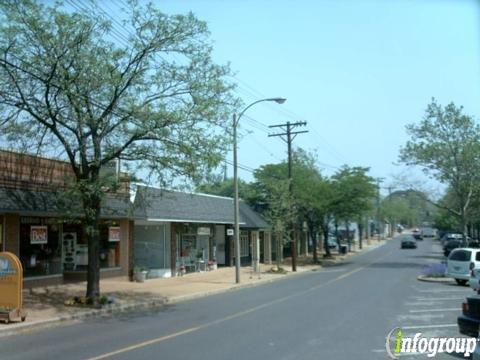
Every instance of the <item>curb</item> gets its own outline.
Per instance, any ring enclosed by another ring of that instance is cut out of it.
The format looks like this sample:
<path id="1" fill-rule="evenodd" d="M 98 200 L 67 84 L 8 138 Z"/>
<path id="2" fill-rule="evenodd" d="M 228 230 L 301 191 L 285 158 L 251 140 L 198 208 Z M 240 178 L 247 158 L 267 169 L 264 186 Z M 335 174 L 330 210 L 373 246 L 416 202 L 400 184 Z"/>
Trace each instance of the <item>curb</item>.
<path id="1" fill-rule="evenodd" d="M 430 277 L 423 275 L 419 275 L 417 278 L 417 280 L 425 282 L 442 283 L 453 283 L 455 282 L 454 279 L 445 277 Z"/>
<path id="2" fill-rule="evenodd" d="M 250 283 L 236 284 L 227 288 L 217 289 L 185 295 L 174 296 L 169 298 L 161 298 L 137 302 L 121 305 L 107 305 L 101 309 L 93 309 L 82 311 L 78 313 L 53 317 L 48 319 L 14 324 L 10 324 L 7 328 L 0 329 L 0 337 L 5 337 L 37 329 L 49 327 L 62 322 L 77 321 L 134 310 L 138 310 L 149 309 L 171 305 L 215 295 L 221 294 L 254 287 L 271 283 L 294 276 L 303 275 L 323 270 L 327 270 L 330 266 L 323 266 L 319 265 L 303 271 L 289 272 L 286 274 L 278 274 L 274 277 L 263 279 Z M 350 257 L 354 257 L 368 252 L 385 244 L 386 242 L 373 246 L 359 253 L 354 253 Z M 338 264 L 344 262 L 349 257 L 344 257 Z"/>

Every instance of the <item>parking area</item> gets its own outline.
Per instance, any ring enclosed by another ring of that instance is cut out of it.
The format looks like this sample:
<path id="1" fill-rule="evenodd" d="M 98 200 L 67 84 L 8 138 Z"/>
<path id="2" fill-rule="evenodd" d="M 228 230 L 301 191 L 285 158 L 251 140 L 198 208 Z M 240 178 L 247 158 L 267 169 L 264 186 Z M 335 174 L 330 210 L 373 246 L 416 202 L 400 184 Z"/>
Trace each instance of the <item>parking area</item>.
<path id="1" fill-rule="evenodd" d="M 448 338 L 452 337 L 457 338 L 465 338 L 458 332 L 457 317 L 462 313 L 461 305 L 465 298 L 474 294 L 473 290 L 468 286 L 460 286 L 454 283 L 441 283 L 417 281 L 411 285 L 411 291 L 407 294 L 403 300 L 402 307 L 395 316 L 395 322 L 404 333 L 404 337 L 414 337 L 416 333 L 421 333 L 422 337 L 429 338 L 433 337 Z M 431 258 L 425 260 L 425 264 L 434 263 L 438 263 L 440 258 L 442 260 L 441 247 L 435 240 L 432 245 L 433 252 Z M 435 355 L 434 359 L 448 359 L 465 358 L 463 353 L 455 354 L 440 353 Z M 427 358 L 426 354 L 418 353 L 411 354 L 402 354 L 398 357 L 404 359 L 414 359 Z"/>

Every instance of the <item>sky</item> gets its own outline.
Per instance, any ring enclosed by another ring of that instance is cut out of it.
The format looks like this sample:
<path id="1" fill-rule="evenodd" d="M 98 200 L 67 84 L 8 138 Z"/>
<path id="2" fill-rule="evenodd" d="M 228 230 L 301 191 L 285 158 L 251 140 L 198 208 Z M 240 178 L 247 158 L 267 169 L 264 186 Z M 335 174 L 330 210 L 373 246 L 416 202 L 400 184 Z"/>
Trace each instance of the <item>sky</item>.
<path id="1" fill-rule="evenodd" d="M 312 0 L 281 1 L 267 0 L 162 0 L 155 3 L 167 14 L 191 12 L 208 23 L 214 47 L 214 58 L 217 63 L 230 63 L 238 87 L 236 91 L 246 105 L 261 98 L 281 96 L 287 98 L 286 104 L 262 103 L 249 109 L 241 120 L 242 138 L 239 144 L 239 164 L 253 169 L 265 164 L 286 159 L 287 145 L 278 138 L 268 137 L 269 125 L 306 120 L 309 133 L 298 135 L 293 144 L 317 153 L 320 168 L 327 176 L 343 165 L 371 167 L 371 176 L 385 178 L 385 185 L 397 174 L 405 172 L 405 167 L 396 165 L 400 148 L 409 138 L 404 126 L 420 121 L 429 102 L 434 96 L 442 105 L 451 102 L 464 106 L 465 112 L 477 119 L 480 113 L 480 3 L 476 1 L 458 0 L 375 1 L 353 0 L 316 1 Z M 252 180 L 252 172 L 240 170 L 239 175 L 246 180 Z M 420 172 L 412 172 L 412 176 L 421 177 Z"/>

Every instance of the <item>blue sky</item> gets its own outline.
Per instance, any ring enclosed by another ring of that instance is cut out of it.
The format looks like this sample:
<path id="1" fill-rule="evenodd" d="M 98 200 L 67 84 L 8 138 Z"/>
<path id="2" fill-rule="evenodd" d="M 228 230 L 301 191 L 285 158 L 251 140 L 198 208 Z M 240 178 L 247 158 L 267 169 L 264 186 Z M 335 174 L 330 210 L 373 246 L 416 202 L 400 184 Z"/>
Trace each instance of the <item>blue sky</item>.
<path id="1" fill-rule="evenodd" d="M 208 23 L 214 48 L 214 60 L 219 63 L 229 63 L 235 75 L 230 79 L 238 84 L 236 92 L 246 105 L 261 98 L 281 96 L 287 98 L 286 104 L 261 103 L 251 108 L 241 120 L 241 140 L 239 144 L 239 161 L 243 168 L 255 169 L 262 165 L 287 159 L 286 144 L 279 138 L 268 138 L 269 125 L 306 120 L 309 134 L 300 134 L 293 144 L 317 154 L 319 166 L 327 176 L 343 165 L 371 167 L 371 176 L 385 178 L 384 186 L 391 185 L 396 174 L 407 173 L 416 181 L 426 180 L 422 173 L 397 165 L 400 147 L 409 139 L 404 126 L 420 121 L 432 96 L 444 105 L 452 101 L 465 107 L 465 113 L 471 115 L 478 121 L 480 112 L 480 1 L 473 0 L 152 0 L 162 11 L 169 14 L 192 12 Z M 113 16 L 120 16 L 119 8 L 128 0 L 97 0 L 99 6 Z M 87 7 L 88 1 L 67 0 L 66 6 Z M 252 181 L 252 172 L 240 169 L 240 177 Z M 233 170 L 228 166 L 229 176 Z"/>
<path id="2" fill-rule="evenodd" d="M 325 175 L 330 175 L 343 165 L 370 167 L 372 176 L 384 178 L 384 188 L 392 184 L 400 188 L 395 178 L 407 174 L 411 183 L 427 183 L 423 190 L 443 189 L 434 181 L 427 180 L 421 172 L 398 164 L 399 149 L 408 141 L 405 125 L 420 121 L 433 96 L 443 105 L 453 101 L 478 121 L 480 110 L 480 2 L 472 0 L 209 0 L 153 0 L 155 4 L 166 14 L 192 13 L 208 23 L 214 48 L 214 61 L 222 64 L 229 63 L 235 75 L 230 79 L 238 84 L 236 92 L 246 105 L 261 98 L 281 96 L 287 98 L 286 104 L 261 103 L 249 109 L 241 120 L 241 138 L 239 148 L 240 178 L 252 180 L 251 170 L 268 163 L 275 163 L 287 158 L 287 145 L 279 138 L 268 137 L 269 125 L 289 122 L 306 121 L 309 134 L 300 134 L 293 144 L 316 153 L 319 166 Z M 118 8 L 125 4 L 127 0 L 97 0 L 100 7 L 111 14 L 119 14 Z M 232 166 L 228 164 L 228 174 L 232 176 Z M 227 160 L 232 161 L 231 152 Z"/>
<path id="3" fill-rule="evenodd" d="M 283 105 L 263 103 L 251 108 L 246 115 L 267 126 L 288 121 L 307 121 L 309 133 L 298 136 L 294 145 L 317 151 L 320 165 L 328 175 L 344 163 L 354 166 L 370 166 L 372 176 L 385 177 L 388 184 L 391 175 L 401 172 L 402 168 L 392 164 L 398 160 L 399 149 L 408 139 L 405 129 L 406 124 L 420 121 L 427 105 L 434 96 L 442 105 L 452 101 L 465 107 L 465 112 L 477 118 L 480 112 L 480 43 L 479 39 L 480 7 L 477 1 L 458 0 L 450 1 L 433 0 L 399 1 L 393 0 L 371 1 L 356 0 L 315 1 L 231 0 L 227 1 L 207 0 L 164 0 L 157 3 L 164 12 L 171 14 L 191 11 L 208 23 L 214 45 L 214 57 L 219 64 L 229 62 L 239 86 L 237 92 L 246 104 L 263 97 L 283 96 L 289 100 Z M 242 118 L 244 136 L 239 146 L 239 162 L 251 168 L 286 158 L 286 145 L 277 138 L 268 138 L 266 128 L 247 118 Z M 251 180 L 251 173 L 240 170 L 240 177 Z"/>

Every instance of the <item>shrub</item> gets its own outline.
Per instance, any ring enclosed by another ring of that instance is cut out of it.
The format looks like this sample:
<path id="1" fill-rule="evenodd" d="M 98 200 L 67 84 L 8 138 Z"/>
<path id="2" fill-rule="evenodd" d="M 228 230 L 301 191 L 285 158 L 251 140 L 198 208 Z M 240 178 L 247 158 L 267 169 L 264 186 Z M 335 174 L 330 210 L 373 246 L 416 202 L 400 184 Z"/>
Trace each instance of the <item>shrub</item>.
<path id="1" fill-rule="evenodd" d="M 422 270 L 422 274 L 429 277 L 445 277 L 446 265 L 442 263 L 437 263 L 439 264 L 432 264 L 424 266 Z"/>

